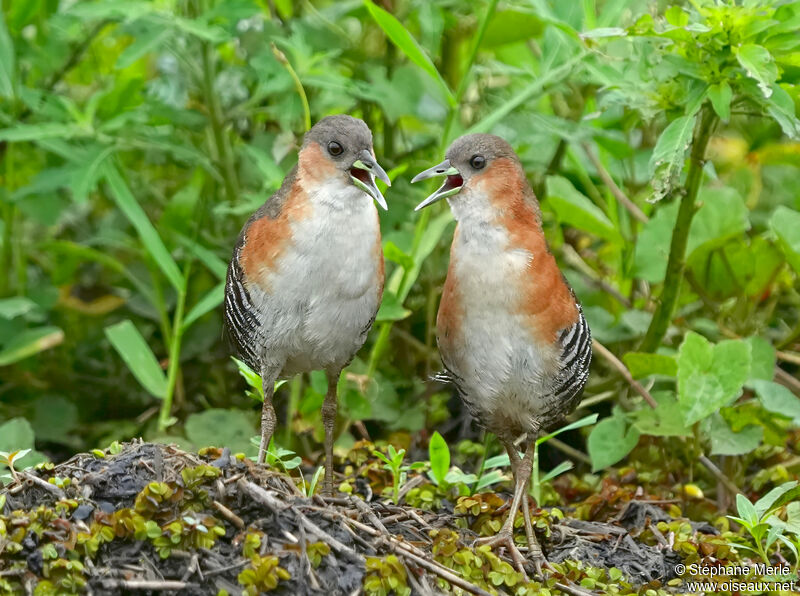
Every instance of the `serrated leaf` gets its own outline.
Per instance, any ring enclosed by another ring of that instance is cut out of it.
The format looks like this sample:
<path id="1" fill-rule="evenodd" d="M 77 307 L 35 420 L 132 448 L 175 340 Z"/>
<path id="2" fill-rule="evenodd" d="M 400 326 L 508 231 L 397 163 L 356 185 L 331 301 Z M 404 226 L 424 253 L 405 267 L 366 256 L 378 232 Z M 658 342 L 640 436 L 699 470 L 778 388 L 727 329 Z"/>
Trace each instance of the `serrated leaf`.
<path id="1" fill-rule="evenodd" d="M 643 408 L 635 412 L 635 424 L 641 433 L 656 436 L 671 436 L 684 437 L 692 435 L 692 429 L 685 424 L 682 410 L 679 403 L 673 393 L 669 391 L 659 391 L 651 393 L 658 405 L 655 409 Z"/>
<path id="2" fill-rule="evenodd" d="M 657 201 L 663 198 L 678 184 L 684 165 L 685 154 L 690 145 L 697 115 L 693 114 L 677 118 L 668 125 L 660 136 L 653 151 L 649 164 L 654 192 L 653 200 Z"/>
<path id="3" fill-rule="evenodd" d="M 155 356 L 138 330 L 130 320 L 125 320 L 105 328 L 105 334 L 138 382 L 152 395 L 159 399 L 163 399 L 167 390 L 167 379 Z"/>
<path id="4" fill-rule="evenodd" d="M 759 88 L 762 92 L 765 98 L 770 98 L 773 92 L 771 86 L 778 77 L 778 69 L 770 52 L 762 46 L 755 44 L 744 44 L 733 50 L 741 66 L 745 69 L 747 76 L 757 81 Z"/>

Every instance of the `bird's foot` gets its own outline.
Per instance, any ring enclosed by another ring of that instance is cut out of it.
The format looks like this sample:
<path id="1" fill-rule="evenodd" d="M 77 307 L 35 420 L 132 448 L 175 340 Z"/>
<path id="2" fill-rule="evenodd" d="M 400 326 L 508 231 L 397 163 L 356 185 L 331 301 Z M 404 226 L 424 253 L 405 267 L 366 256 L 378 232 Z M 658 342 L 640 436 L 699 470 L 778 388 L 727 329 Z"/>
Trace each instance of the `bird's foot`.
<path id="1" fill-rule="evenodd" d="M 479 538 L 473 543 L 473 547 L 488 545 L 495 551 L 499 547 L 504 547 L 506 551 L 511 558 L 516 568 L 524 577 L 526 582 L 528 578 L 524 565 L 526 561 L 519 550 L 514 541 L 513 529 L 503 527 L 495 536 Z"/>
<path id="2" fill-rule="evenodd" d="M 536 577 L 539 578 L 544 578 L 543 570 L 555 571 L 546 559 L 541 548 L 535 538 L 530 542 L 526 550 L 527 557 L 524 557 L 515 543 L 512 529 L 502 528 L 495 536 L 479 538 L 473 543 L 473 547 L 488 545 L 495 551 L 498 547 L 503 547 L 511 558 L 517 570 L 522 573 L 525 581 L 528 581 L 528 577 L 525 567 L 526 563 L 531 563 Z"/>

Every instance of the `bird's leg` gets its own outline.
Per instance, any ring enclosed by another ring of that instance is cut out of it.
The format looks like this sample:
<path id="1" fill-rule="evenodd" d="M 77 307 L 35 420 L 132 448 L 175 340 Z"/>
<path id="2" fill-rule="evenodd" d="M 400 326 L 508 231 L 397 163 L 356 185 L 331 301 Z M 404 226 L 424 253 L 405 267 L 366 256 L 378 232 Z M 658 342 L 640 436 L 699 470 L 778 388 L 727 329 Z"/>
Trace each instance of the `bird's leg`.
<path id="1" fill-rule="evenodd" d="M 261 437 L 258 454 L 257 462 L 262 465 L 265 461 L 266 453 L 276 425 L 276 415 L 273 403 L 274 387 L 278 372 L 273 369 L 262 365 L 261 370 L 262 386 L 264 398 L 262 406 L 261 427 Z"/>
<path id="2" fill-rule="evenodd" d="M 328 387 L 324 400 L 322 408 L 322 418 L 325 435 L 325 470 L 323 486 L 323 491 L 326 496 L 333 496 L 333 454 L 334 428 L 338 409 L 337 388 L 341 370 L 334 371 L 330 370 L 326 372 Z"/>
<path id="3" fill-rule="evenodd" d="M 527 489 L 532 471 L 532 460 L 535 442 L 531 441 L 526 450 L 524 457 L 518 462 L 515 477 L 515 490 L 508 515 L 502 527 L 495 536 L 477 540 L 476 545 L 488 544 L 493 547 L 504 546 L 509 553 L 517 568 L 526 577 L 524 566 L 525 561 L 514 542 L 513 531 L 515 518 L 523 498 L 527 496 Z M 531 527 L 528 549 L 538 574 L 541 575 L 543 555 Z M 509 451 L 510 459 L 514 457 Z"/>
<path id="4" fill-rule="evenodd" d="M 528 507 L 527 489 L 524 497 L 524 506 L 522 507 L 526 536 L 529 552 L 531 552 L 538 548 L 538 544 L 536 540 L 532 525 L 529 506 Z M 516 447 L 513 442 L 501 439 L 501 441 L 508 453 L 512 470 L 515 480 L 518 475 L 518 469 L 522 459 L 519 455 Z M 541 548 L 538 552 L 541 553 Z"/>

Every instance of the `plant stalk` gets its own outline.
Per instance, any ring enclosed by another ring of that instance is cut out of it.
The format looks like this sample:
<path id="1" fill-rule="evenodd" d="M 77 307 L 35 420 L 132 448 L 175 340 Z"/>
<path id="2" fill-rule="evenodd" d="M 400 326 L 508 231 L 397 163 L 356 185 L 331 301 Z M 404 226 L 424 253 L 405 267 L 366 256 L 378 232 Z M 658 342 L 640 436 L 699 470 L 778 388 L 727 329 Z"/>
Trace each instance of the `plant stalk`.
<path id="1" fill-rule="evenodd" d="M 657 307 L 643 341 L 640 350 L 647 352 L 654 352 L 662 342 L 676 309 L 685 268 L 686 249 L 692 220 L 696 211 L 695 204 L 701 181 L 706 149 L 717 120 L 715 112 L 707 106 L 701 109 L 701 117 L 695 131 L 690 157 L 690 164 L 682 194 L 677 218 L 672 237 L 665 279 L 660 301 Z"/>
<path id="2" fill-rule="evenodd" d="M 158 430 L 163 432 L 169 425 L 173 398 L 179 370 L 181 345 L 183 332 L 183 323 L 189 275 L 191 268 L 191 261 L 187 266 L 183 281 L 183 285 L 178 293 L 176 309 L 173 320 L 173 331 L 169 347 L 169 360 L 167 378 L 167 390 L 160 409 L 158 424 Z"/>

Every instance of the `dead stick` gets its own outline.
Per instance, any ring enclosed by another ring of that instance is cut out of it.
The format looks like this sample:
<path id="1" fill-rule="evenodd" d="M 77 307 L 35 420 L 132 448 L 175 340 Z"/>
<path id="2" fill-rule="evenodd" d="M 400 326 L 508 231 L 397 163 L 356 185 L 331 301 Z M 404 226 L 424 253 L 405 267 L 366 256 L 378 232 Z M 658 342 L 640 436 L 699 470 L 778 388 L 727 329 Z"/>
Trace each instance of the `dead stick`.
<path id="1" fill-rule="evenodd" d="M 101 580 L 105 588 L 120 588 L 134 590 L 174 591 L 186 589 L 192 585 L 185 582 L 172 580 Z"/>
<path id="2" fill-rule="evenodd" d="M 219 512 L 219 513 L 239 529 L 244 529 L 245 525 L 244 521 L 237 515 L 217 500 L 214 500 L 212 504 Z"/>
<path id="3" fill-rule="evenodd" d="M 776 353 L 777 358 L 783 361 L 798 365 L 800 365 L 800 354 L 792 352 L 782 351 L 778 350 Z"/>
<path id="4" fill-rule="evenodd" d="M 365 561 L 363 557 L 321 529 L 296 508 L 292 508 L 299 521 L 303 525 L 304 529 L 329 545 L 334 550 L 340 554 L 347 557 L 356 562 L 364 565 Z M 248 481 L 241 479 L 238 483 L 239 487 L 255 501 L 263 505 L 276 512 L 285 511 L 288 507 L 269 492 L 261 487 Z"/>
<path id="5" fill-rule="evenodd" d="M 601 356 L 614 368 L 619 372 L 628 383 L 653 409 L 657 408 L 658 404 L 646 389 L 634 379 L 624 363 L 618 359 L 615 355 L 599 342 L 595 338 L 592 341 L 593 350 Z"/>
<path id="6" fill-rule="evenodd" d="M 18 475 L 22 478 L 49 492 L 60 499 L 64 499 L 66 496 L 62 489 L 38 477 L 21 470 Z"/>
<path id="7" fill-rule="evenodd" d="M 698 459 L 711 473 L 719 481 L 734 495 L 743 493 L 708 457 L 703 454 L 701 454 Z"/>

